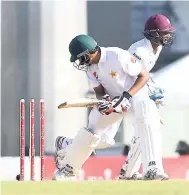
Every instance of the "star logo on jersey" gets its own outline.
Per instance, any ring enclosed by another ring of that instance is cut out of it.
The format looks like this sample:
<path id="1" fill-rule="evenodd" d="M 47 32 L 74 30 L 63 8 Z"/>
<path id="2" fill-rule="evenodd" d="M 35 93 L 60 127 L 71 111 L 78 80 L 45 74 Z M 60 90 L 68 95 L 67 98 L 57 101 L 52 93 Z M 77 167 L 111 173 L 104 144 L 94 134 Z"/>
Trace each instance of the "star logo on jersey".
<path id="1" fill-rule="evenodd" d="M 97 79 L 98 79 L 98 76 L 96 72 L 93 72 L 94 77 Z"/>
<path id="2" fill-rule="evenodd" d="M 111 75 L 112 78 L 115 78 L 117 75 L 117 73 L 113 71 L 112 71 L 108 74 Z"/>

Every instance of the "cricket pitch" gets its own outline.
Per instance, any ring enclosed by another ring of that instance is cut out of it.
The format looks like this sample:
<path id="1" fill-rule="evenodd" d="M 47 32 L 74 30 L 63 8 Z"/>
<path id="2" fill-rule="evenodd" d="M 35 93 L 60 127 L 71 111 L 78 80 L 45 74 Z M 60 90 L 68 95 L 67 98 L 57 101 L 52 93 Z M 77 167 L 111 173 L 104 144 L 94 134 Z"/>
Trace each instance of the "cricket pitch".
<path id="1" fill-rule="evenodd" d="M 189 181 L 184 180 L 180 180 L 176 181 L 168 180 L 170 181 L 81 181 L 73 182 L 67 181 L 61 182 L 56 181 L 36 182 L 29 181 L 27 182 L 1 182 L 1 189 L 2 195 L 189 195 Z"/>

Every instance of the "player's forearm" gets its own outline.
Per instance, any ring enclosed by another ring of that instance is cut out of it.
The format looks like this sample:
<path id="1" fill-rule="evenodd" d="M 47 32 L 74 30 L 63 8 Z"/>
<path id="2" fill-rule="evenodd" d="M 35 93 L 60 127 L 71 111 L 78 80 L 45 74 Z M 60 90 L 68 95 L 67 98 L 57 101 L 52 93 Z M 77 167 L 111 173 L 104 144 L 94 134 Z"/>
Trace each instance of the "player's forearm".
<path id="1" fill-rule="evenodd" d="M 96 98 L 100 100 L 102 99 L 105 94 L 105 92 L 99 92 L 97 93 L 96 94 Z"/>
<path id="2" fill-rule="evenodd" d="M 101 85 L 99 85 L 99 86 L 94 88 L 95 94 L 96 94 L 96 98 L 100 100 L 101 99 L 102 99 L 105 94 L 104 89 L 105 88 Z"/>
<path id="3" fill-rule="evenodd" d="M 128 93 L 132 96 L 133 96 L 146 84 L 150 77 L 150 76 L 149 72 L 144 72 L 140 74 L 139 73 L 138 77 L 135 82 L 133 86 L 129 89 Z"/>

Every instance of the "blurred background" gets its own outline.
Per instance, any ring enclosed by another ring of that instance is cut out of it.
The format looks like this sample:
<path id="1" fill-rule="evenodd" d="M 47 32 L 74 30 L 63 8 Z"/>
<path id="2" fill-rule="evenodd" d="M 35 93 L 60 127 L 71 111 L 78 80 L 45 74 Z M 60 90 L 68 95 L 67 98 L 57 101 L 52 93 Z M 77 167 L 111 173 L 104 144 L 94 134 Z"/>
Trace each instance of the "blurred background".
<path id="1" fill-rule="evenodd" d="M 189 92 L 188 88 L 189 80 L 189 21 L 188 23 L 189 14 L 188 10 L 189 2 L 175 1 L 98 1 L 73 0 L 64 0 L 60 1 L 1 1 L 1 9 L 1 108 L 1 156 L 19 156 L 19 102 L 22 97 L 26 100 L 26 154 L 28 154 L 29 144 L 29 99 L 34 97 L 36 104 L 36 112 L 35 110 L 36 121 L 35 128 L 36 154 L 39 155 L 39 99 L 44 97 L 45 103 L 45 151 L 47 155 L 52 155 L 54 150 L 54 142 L 57 136 L 62 135 L 73 138 L 81 126 L 87 125 L 87 118 L 89 110 L 85 108 L 74 108 L 63 110 L 58 110 L 56 106 L 66 100 L 76 99 L 80 97 L 90 97 L 94 95 L 91 87 L 84 72 L 76 70 L 69 61 L 70 57 L 68 47 L 70 40 L 75 36 L 82 33 L 87 34 L 95 38 L 100 46 L 115 46 L 127 49 L 134 42 L 143 38 L 142 34 L 145 22 L 150 16 L 158 13 L 166 15 L 177 29 L 176 34 L 176 39 L 171 48 L 163 50 L 157 63 L 151 72 L 156 82 L 166 89 L 167 93 L 165 100 L 166 105 L 160 109 L 160 113 L 164 122 L 162 129 L 163 139 L 163 157 L 173 157 L 179 155 L 177 146 L 179 142 L 186 153 L 189 142 Z M 124 154 L 125 149 L 129 145 L 132 133 L 132 129 L 128 121 L 129 115 L 123 122 L 116 136 L 116 144 L 111 148 L 96 151 L 98 156 L 118 156 Z"/>

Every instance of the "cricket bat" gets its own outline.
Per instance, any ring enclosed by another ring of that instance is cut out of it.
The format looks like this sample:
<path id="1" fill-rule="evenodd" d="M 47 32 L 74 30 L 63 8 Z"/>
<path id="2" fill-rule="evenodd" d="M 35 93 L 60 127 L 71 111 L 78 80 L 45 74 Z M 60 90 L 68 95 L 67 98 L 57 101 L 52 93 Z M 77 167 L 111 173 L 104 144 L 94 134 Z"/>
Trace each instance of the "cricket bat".
<path id="1" fill-rule="evenodd" d="M 98 105 L 99 104 L 107 102 L 105 100 L 91 99 L 85 98 L 81 98 L 81 99 L 70 101 L 63 102 L 63 103 L 58 106 L 58 109 L 66 108 L 77 107 L 94 107 Z"/>

